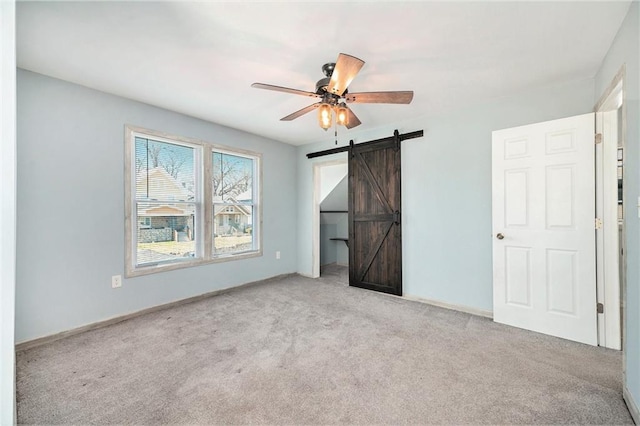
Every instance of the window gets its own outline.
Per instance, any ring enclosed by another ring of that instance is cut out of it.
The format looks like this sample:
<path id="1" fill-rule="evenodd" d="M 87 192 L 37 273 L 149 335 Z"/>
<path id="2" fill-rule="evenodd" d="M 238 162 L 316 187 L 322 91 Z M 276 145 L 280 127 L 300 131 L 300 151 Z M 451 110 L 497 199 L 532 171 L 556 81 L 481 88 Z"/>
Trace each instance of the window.
<path id="1" fill-rule="evenodd" d="M 214 150 L 212 152 L 212 164 L 213 214 L 226 218 L 223 223 L 222 219 L 213 231 L 213 254 L 219 256 L 256 250 L 256 241 L 254 237 L 253 227 L 256 205 L 254 198 L 255 191 L 254 184 L 257 164 L 255 157 L 222 151 Z"/>
<path id="2" fill-rule="evenodd" d="M 157 133 L 149 130 L 127 127 L 126 138 L 127 162 L 125 170 L 126 185 L 126 276 L 133 276 L 220 261 L 261 255 L 261 245 L 259 239 L 260 205 L 258 197 L 260 154 L 230 149 L 197 140 Z"/>

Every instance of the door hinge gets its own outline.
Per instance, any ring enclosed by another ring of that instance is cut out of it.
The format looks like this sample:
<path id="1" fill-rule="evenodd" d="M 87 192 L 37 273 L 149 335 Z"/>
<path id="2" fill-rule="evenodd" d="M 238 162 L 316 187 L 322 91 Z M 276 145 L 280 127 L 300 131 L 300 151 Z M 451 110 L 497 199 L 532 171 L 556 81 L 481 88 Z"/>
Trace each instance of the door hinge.
<path id="1" fill-rule="evenodd" d="M 597 313 L 602 314 L 600 313 L 604 313 L 604 305 L 601 303 L 597 303 Z"/>
<path id="2" fill-rule="evenodd" d="M 603 225 L 603 223 L 601 219 L 597 218 L 595 218 L 595 229 L 598 230 L 602 229 Z"/>
<path id="3" fill-rule="evenodd" d="M 602 141 L 602 134 L 600 133 L 596 133 L 595 136 L 595 144 L 600 144 Z"/>

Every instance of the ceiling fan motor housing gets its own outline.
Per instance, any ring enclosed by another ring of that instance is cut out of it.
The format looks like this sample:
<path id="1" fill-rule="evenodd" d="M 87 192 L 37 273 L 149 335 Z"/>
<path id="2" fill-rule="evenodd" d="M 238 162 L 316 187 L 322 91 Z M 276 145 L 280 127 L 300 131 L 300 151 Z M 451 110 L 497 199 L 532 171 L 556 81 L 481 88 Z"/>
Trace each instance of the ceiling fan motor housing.
<path id="1" fill-rule="evenodd" d="M 333 94 L 328 93 L 327 88 L 331 80 L 332 75 L 336 65 L 336 63 L 330 62 L 332 63 L 327 63 L 322 66 L 322 70 L 326 77 L 319 80 L 316 84 L 316 94 L 323 95 L 324 101 L 333 105 L 337 104 L 340 100 L 341 96 Z M 347 95 L 348 90 L 346 88 L 342 96 Z M 330 94 L 332 96 L 326 96 L 326 94 Z"/>
<path id="2" fill-rule="evenodd" d="M 326 89 L 330 81 L 330 77 L 326 77 L 319 80 L 316 84 L 316 94 L 323 95 L 326 91 Z"/>
<path id="3" fill-rule="evenodd" d="M 329 103 L 330 105 L 334 105 L 338 104 L 342 97 L 347 94 L 348 90 L 345 90 L 342 96 L 335 94 L 331 93 L 326 90 L 328 86 L 330 81 L 329 77 L 319 80 L 316 84 L 316 94 L 321 95 L 324 103 Z"/>

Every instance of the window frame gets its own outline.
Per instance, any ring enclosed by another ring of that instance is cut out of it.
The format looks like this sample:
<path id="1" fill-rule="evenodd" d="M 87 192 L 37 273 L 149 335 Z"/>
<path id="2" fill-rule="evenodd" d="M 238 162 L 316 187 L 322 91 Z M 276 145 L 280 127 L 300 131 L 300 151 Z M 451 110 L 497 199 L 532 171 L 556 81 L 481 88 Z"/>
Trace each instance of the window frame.
<path id="1" fill-rule="evenodd" d="M 263 256 L 262 231 L 262 154 L 251 151 L 208 142 L 194 138 L 179 136 L 131 125 L 125 125 L 124 181 L 125 189 L 125 277 L 130 278 L 155 273 L 235 260 Z M 136 211 L 135 152 L 135 137 L 155 140 L 162 142 L 192 147 L 196 150 L 194 167 L 195 205 L 195 249 L 196 257 L 179 261 L 146 265 L 136 265 L 137 245 L 136 229 L 138 218 Z M 253 228 L 254 248 L 246 251 L 213 255 L 214 208 L 212 182 L 213 165 L 212 152 L 222 152 L 251 158 L 254 162 L 253 193 L 255 198 L 253 202 L 254 210 Z"/>

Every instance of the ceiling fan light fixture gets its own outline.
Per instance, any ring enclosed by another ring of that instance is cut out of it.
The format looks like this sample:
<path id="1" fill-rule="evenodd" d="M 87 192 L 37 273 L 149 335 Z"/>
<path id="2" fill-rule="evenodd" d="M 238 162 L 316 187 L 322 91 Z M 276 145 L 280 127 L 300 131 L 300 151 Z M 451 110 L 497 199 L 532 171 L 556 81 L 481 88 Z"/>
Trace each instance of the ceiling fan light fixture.
<path id="1" fill-rule="evenodd" d="M 332 123 L 332 108 L 330 104 L 326 103 L 322 103 L 318 109 L 318 118 L 320 127 L 326 130 L 330 128 Z"/>
<path id="2" fill-rule="evenodd" d="M 348 116 L 349 118 L 348 110 L 345 104 L 344 103 L 340 103 L 336 108 L 336 120 L 337 124 L 344 126 L 348 126 Z"/>

